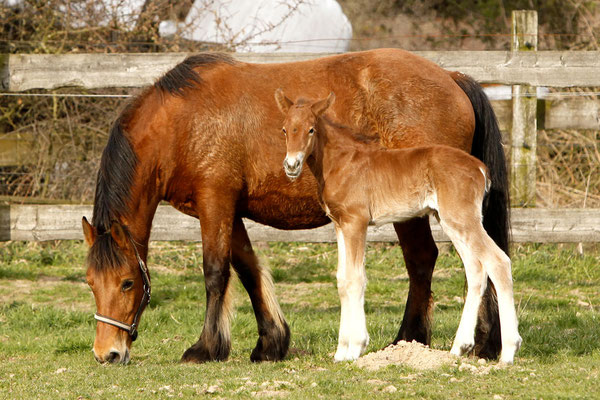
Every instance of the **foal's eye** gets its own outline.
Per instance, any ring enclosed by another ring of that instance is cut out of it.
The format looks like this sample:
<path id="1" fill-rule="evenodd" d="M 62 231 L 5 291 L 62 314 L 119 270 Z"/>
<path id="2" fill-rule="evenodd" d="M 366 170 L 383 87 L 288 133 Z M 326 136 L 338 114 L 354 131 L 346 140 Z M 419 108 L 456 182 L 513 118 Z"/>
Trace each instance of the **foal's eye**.
<path id="1" fill-rule="evenodd" d="M 282 131 L 285 136 L 287 133 L 286 129 L 284 128 L 282 128 Z"/>
<path id="2" fill-rule="evenodd" d="M 308 132 L 309 132 L 310 135 L 313 135 L 315 131 L 313 127 L 311 127 Z"/>
<path id="3" fill-rule="evenodd" d="M 134 283 L 133 280 L 126 280 L 122 282 L 121 288 L 122 292 L 124 292 L 131 289 L 132 288 Z"/>

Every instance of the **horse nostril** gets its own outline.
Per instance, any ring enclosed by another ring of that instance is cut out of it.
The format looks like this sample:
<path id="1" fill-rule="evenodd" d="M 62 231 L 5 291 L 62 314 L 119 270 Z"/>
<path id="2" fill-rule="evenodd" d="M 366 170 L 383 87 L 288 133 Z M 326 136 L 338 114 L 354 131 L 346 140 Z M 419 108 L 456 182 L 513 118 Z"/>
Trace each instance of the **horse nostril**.
<path id="1" fill-rule="evenodd" d="M 119 353 L 115 351 L 111 351 L 106 359 L 109 363 L 117 363 L 120 361 L 121 357 L 120 353 Z"/>

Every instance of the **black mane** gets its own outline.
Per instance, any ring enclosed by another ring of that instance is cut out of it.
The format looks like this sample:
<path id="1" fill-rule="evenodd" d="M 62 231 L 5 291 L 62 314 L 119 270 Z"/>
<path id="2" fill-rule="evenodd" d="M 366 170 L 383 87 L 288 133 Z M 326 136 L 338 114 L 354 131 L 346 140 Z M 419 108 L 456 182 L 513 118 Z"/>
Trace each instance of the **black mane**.
<path id="1" fill-rule="evenodd" d="M 187 88 L 191 88 L 202 82 L 200 75 L 193 69 L 198 67 L 212 64 L 221 63 L 234 64 L 236 61 L 230 56 L 224 53 L 201 53 L 201 54 L 190 56 L 169 71 L 153 85 L 154 87 L 162 92 L 167 92 L 172 95 L 177 96 L 182 96 Z"/>
<path id="2" fill-rule="evenodd" d="M 126 110 L 114 123 L 106 146 L 103 152 L 97 178 L 92 225 L 97 229 L 99 236 L 109 230 L 112 222 L 128 211 L 128 204 L 130 196 L 130 191 L 136 166 L 138 161 L 129 141 L 125 135 L 123 127 L 123 119 L 129 114 Z"/>

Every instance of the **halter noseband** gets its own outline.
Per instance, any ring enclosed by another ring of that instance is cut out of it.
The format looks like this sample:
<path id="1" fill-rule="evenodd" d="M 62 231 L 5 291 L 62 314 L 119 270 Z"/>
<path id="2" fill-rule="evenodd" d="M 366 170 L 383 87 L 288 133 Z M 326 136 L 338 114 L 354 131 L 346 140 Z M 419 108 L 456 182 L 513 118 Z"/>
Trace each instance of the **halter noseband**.
<path id="1" fill-rule="evenodd" d="M 139 321 L 143 308 L 150 303 L 151 293 L 151 285 L 147 267 L 143 260 L 142 260 L 132 239 L 130 238 L 134 249 L 140 270 L 143 282 L 143 296 L 139 306 L 134 317 L 132 324 L 128 324 L 112 318 L 96 313 L 94 314 L 94 318 L 98 321 L 117 327 L 128 332 L 133 342 L 137 339 L 138 333 L 137 329 Z"/>

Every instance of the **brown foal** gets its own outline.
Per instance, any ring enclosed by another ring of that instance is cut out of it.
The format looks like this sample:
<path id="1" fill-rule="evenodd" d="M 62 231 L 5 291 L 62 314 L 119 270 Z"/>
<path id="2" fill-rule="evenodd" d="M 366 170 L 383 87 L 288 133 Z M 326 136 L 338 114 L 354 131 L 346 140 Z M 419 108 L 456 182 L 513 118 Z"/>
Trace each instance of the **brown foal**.
<path id="1" fill-rule="evenodd" d="M 367 346 L 369 338 L 366 327 L 364 308 L 364 296 L 366 284 L 365 253 L 367 226 L 404 221 L 433 213 L 457 250 L 465 266 L 468 288 L 463 312 L 451 352 L 460 356 L 473 348 L 477 314 L 486 286 L 488 276 L 497 288 L 502 344 L 501 362 L 512 363 L 521 342 L 514 303 L 510 259 L 495 243 L 485 231 L 482 224 L 482 205 L 484 197 L 491 184 L 486 166 L 479 160 L 463 151 L 447 146 L 433 146 L 391 150 L 372 143 L 364 143 L 348 129 L 331 121 L 323 115 L 335 100 L 333 92 L 325 99 L 313 102 L 301 98 L 295 102 L 285 96 L 282 90 L 277 90 L 275 94 L 277 105 L 284 115 L 283 132 L 286 137 L 287 153 L 283 164 L 286 175 L 295 181 L 301 174 L 305 162 L 317 180 L 319 195 L 323 209 L 335 225 L 338 247 L 337 282 L 341 305 L 341 314 L 338 346 L 335 356 L 336 361 L 357 359 Z"/>

